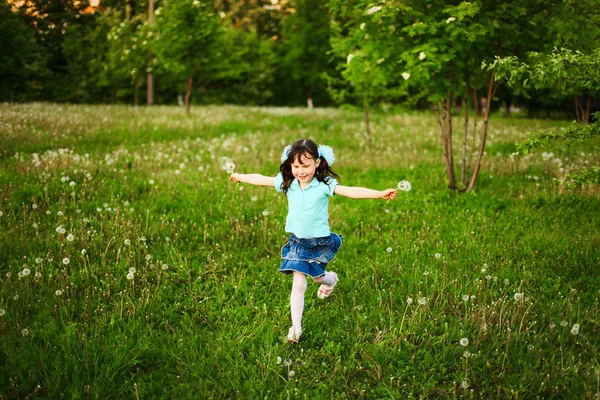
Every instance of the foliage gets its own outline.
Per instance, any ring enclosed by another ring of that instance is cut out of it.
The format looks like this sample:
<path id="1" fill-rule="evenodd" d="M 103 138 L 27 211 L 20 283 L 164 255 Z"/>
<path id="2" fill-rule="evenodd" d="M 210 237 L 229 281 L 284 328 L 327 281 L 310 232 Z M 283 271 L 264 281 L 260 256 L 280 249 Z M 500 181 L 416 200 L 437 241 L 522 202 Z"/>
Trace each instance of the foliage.
<path id="1" fill-rule="evenodd" d="M 297 81 L 304 90 L 310 107 L 312 107 L 312 92 L 324 89 L 324 77 L 333 70 L 329 61 L 331 48 L 329 47 L 330 39 L 330 14 L 326 3 L 318 0 L 295 0 L 295 12 L 287 16 L 283 21 L 283 30 L 282 44 L 285 48 L 285 54 L 283 58 L 293 80 Z"/>
<path id="2" fill-rule="evenodd" d="M 25 19 L 21 13 L 13 13 L 8 3 L 0 0 L 0 37 L 4 38 L 0 49 L 0 101 L 21 101 L 34 96 L 40 96 L 42 89 L 43 81 L 48 77 L 47 58 L 36 41 L 34 33 L 27 25 Z"/>
<path id="3" fill-rule="evenodd" d="M 560 124 L 555 121 L 500 119 L 490 129 L 490 144 L 479 189 L 456 197 L 441 187 L 445 175 L 438 170 L 437 129 L 431 112 L 375 115 L 372 153 L 353 139 L 362 114 L 334 109 L 218 107 L 196 107 L 188 118 L 178 108 L 37 104 L 0 104 L 0 360 L 0 396 L 7 398 L 244 398 L 585 398 L 597 395 L 600 336 L 598 189 L 593 187 L 561 193 L 553 183 L 562 176 L 557 159 L 570 169 L 599 159 L 598 147 L 562 146 L 550 142 L 551 159 L 535 153 L 517 160 L 510 156 L 515 144 L 531 129 L 549 130 Z M 240 171 L 276 175 L 282 147 L 308 133 L 319 143 L 331 144 L 337 155 L 335 167 L 344 184 L 385 189 L 406 178 L 413 188 L 392 202 L 331 198 L 330 205 L 331 227 L 346 239 L 330 269 L 338 271 L 340 282 L 326 303 L 316 298 L 317 284 L 307 290 L 303 337 L 299 345 L 288 345 L 290 279 L 278 273 L 279 248 L 285 241 L 286 200 L 272 189 L 229 184 L 218 158 L 231 156 Z"/>
<path id="4" fill-rule="evenodd" d="M 520 154 L 527 155 L 535 148 L 548 144 L 552 141 L 559 141 L 569 143 L 577 142 L 581 143 L 600 136 L 600 112 L 594 113 L 595 123 L 587 125 L 573 124 L 558 131 L 539 131 L 534 133 L 527 139 L 521 142 L 517 146 L 517 150 Z M 592 166 L 584 169 L 575 174 L 566 176 L 561 182 L 567 182 L 581 186 L 585 186 L 591 184 L 600 184 L 600 167 L 596 166 Z"/>
<path id="5" fill-rule="evenodd" d="M 563 96 L 589 95 L 594 97 L 600 90 L 600 47 L 588 54 L 563 48 L 559 49 L 555 48 L 550 54 L 533 52 L 528 54 L 526 61 L 521 62 L 517 56 L 500 57 L 489 63 L 483 62 L 482 67 L 488 70 L 492 70 L 496 73 L 497 79 L 505 80 L 508 85 L 519 87 L 526 94 L 528 88 L 549 88 L 560 89 Z"/>
<path id="6" fill-rule="evenodd" d="M 120 81 L 128 82 L 136 90 L 145 79 L 147 74 L 156 68 L 159 60 L 153 56 L 152 49 L 152 44 L 155 40 L 153 27 L 149 26 L 146 16 L 142 15 L 120 22 L 116 22 L 108 34 L 107 39 L 111 45 L 108 52 L 108 62 L 105 69 L 105 80 L 106 84 L 115 84 Z M 107 12 L 106 18 L 111 18 Z"/>

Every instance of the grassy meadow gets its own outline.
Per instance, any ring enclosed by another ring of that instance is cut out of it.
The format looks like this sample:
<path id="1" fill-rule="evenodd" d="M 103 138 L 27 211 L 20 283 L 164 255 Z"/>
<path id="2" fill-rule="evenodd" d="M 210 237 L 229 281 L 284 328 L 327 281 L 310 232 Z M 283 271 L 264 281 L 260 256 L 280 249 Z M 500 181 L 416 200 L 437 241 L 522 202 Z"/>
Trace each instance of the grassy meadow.
<path id="1" fill-rule="evenodd" d="M 373 144 L 367 146 L 361 112 L 351 110 L 235 107 L 194 107 L 189 118 L 181 107 L 78 106 L 47 104 L 0 104 L 0 399 L 70 398 L 75 399 L 273 399 L 540 398 L 591 399 L 600 397 L 600 189 L 571 189 L 560 180 L 583 166 L 600 163 L 600 140 L 574 145 L 554 144 L 523 157 L 512 157 L 516 143 L 533 130 L 563 126 L 571 122 L 493 116 L 482 170 L 475 191 L 457 195 L 446 188 L 438 128 L 433 112 L 383 112 L 373 115 Z M 306 136 L 334 148 L 337 158 L 334 168 L 345 185 L 385 189 L 406 178 L 413 186 L 392 202 L 334 197 L 330 202 L 330 226 L 346 240 L 331 267 L 341 278 L 332 296 L 323 302 L 316 297 L 317 285 L 308 282 L 301 342 L 288 344 L 290 277 L 278 274 L 287 203 L 274 189 L 231 184 L 221 166 L 224 156 L 236 163 L 236 172 L 276 175 L 283 146 Z M 455 142 L 458 159 L 462 122 L 456 120 Z"/>

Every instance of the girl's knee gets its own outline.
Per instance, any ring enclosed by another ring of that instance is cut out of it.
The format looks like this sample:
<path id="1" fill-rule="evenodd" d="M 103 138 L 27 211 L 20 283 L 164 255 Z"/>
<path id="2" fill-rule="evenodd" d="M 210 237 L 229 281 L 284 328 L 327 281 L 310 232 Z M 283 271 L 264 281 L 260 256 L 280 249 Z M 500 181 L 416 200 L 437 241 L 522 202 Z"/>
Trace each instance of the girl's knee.
<path id="1" fill-rule="evenodd" d="M 292 290 L 304 293 L 306 290 L 308 285 L 307 282 L 306 276 L 302 274 L 296 274 L 295 272 L 294 277 Z"/>

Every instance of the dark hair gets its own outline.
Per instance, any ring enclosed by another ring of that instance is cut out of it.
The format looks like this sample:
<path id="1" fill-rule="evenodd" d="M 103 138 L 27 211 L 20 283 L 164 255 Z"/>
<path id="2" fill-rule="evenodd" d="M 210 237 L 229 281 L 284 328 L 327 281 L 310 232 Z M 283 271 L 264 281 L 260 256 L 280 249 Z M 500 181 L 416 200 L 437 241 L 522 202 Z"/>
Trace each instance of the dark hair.
<path id="1" fill-rule="evenodd" d="M 339 182 L 340 178 L 332 169 L 325 158 L 319 156 L 318 148 L 314 141 L 307 139 L 299 140 L 292 144 L 286 160 L 282 162 L 280 169 L 283 179 L 281 186 L 281 188 L 286 195 L 293 180 L 295 179 L 292 173 L 292 163 L 296 158 L 301 164 L 302 155 L 308 156 L 312 157 L 315 161 L 320 159 L 320 163 L 315 172 L 315 176 L 319 182 L 322 182 L 329 185 L 330 179 L 335 177 Z"/>

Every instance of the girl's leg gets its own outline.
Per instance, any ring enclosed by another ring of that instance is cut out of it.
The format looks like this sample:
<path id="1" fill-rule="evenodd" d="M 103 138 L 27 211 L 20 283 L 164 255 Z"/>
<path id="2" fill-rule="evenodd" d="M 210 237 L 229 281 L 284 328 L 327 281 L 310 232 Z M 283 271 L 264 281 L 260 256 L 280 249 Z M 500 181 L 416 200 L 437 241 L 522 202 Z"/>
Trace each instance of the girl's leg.
<path id="1" fill-rule="evenodd" d="M 314 281 L 321 284 L 318 289 L 317 295 L 320 299 L 324 299 L 330 296 L 335 286 L 338 281 L 338 275 L 334 272 L 327 272 L 322 276 L 317 278 L 313 278 Z"/>
<path id="2" fill-rule="evenodd" d="M 301 329 L 301 324 L 304 306 L 304 297 L 307 287 L 307 280 L 306 275 L 298 272 L 293 272 L 293 284 L 290 299 L 291 316 L 292 320 L 292 325 L 298 329 Z"/>
<path id="3" fill-rule="evenodd" d="M 337 281 L 337 276 L 338 275 L 333 272 L 326 272 L 325 275 L 319 276 L 321 277 L 313 278 L 314 282 L 322 284 L 329 286 L 334 286 L 334 285 Z"/>

